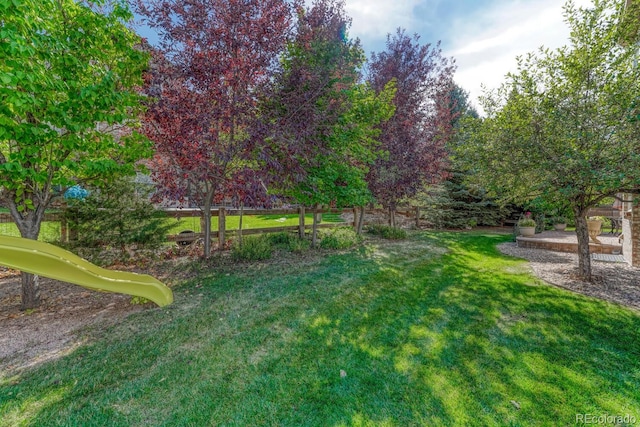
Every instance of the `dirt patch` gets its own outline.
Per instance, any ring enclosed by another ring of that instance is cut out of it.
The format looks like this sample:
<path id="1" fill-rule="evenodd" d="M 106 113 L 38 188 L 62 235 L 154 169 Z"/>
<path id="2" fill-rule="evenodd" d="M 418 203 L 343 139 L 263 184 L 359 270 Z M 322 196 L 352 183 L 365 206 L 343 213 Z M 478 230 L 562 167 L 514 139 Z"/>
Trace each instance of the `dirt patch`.
<path id="1" fill-rule="evenodd" d="M 20 311 L 21 287 L 20 272 L 0 267 L 0 377 L 10 374 L 66 354 L 84 342 L 87 328 L 96 327 L 103 329 L 119 322 L 131 314 L 156 307 L 153 303 L 143 304 L 133 303 L 130 295 L 94 291 L 60 281 L 40 277 L 40 293 L 41 305 L 35 310 Z M 174 258 L 136 266 L 120 265 L 112 269 L 131 271 L 150 274 L 170 286 L 198 273 L 181 267 L 191 261 L 185 257 L 176 257 L 174 253 Z"/>
<path id="2" fill-rule="evenodd" d="M 35 310 L 21 311 L 20 306 L 21 285 L 19 273 L 0 268 L 0 372 L 5 371 L 10 372 L 34 365 L 67 353 L 81 343 L 82 339 L 78 333 L 83 328 L 95 325 L 107 326 L 115 323 L 132 313 L 144 310 L 144 306 L 131 304 L 131 296 L 119 294 L 89 291 L 81 287 L 40 277 L 41 306 Z"/>

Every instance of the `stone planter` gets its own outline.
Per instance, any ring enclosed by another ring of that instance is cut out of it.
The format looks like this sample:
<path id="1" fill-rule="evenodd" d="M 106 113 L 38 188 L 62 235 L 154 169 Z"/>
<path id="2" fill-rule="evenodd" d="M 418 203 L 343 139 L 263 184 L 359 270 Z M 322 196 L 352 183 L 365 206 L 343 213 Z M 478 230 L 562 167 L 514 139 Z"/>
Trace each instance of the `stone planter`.
<path id="1" fill-rule="evenodd" d="M 602 223 L 604 223 L 600 220 L 587 220 L 588 233 L 590 238 L 594 243 L 601 244 L 601 243 L 597 238 L 597 236 L 601 234 Z"/>
<path id="2" fill-rule="evenodd" d="M 519 227 L 519 231 L 521 236 L 524 237 L 531 237 L 535 235 L 535 227 Z"/>
<path id="3" fill-rule="evenodd" d="M 568 224 L 554 224 L 553 226 L 556 231 L 564 231 L 566 229 L 567 225 Z"/>

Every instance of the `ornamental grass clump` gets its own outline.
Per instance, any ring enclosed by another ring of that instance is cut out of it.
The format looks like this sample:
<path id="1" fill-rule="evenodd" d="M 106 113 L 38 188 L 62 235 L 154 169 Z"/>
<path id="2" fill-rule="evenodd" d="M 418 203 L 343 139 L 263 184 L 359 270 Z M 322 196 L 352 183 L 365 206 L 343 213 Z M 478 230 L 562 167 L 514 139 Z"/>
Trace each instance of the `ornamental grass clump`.
<path id="1" fill-rule="evenodd" d="M 407 234 L 406 230 L 399 228 L 383 225 L 372 225 L 368 227 L 367 232 L 371 234 L 377 235 L 383 238 L 391 240 L 402 240 L 407 238 Z"/>
<path id="2" fill-rule="evenodd" d="M 258 235 L 256 236 L 249 236 L 244 238 L 241 243 L 239 240 L 234 241 L 231 250 L 233 261 L 256 261 L 265 260 L 271 258 L 273 250 L 272 245 L 267 235 Z"/>
<path id="3" fill-rule="evenodd" d="M 296 234 L 285 232 L 281 232 L 277 233 L 273 233 L 268 235 L 268 239 L 272 246 L 276 249 L 288 251 L 293 252 L 301 252 L 306 250 L 310 248 L 310 242 L 304 239 L 300 239 Z"/>
<path id="4" fill-rule="evenodd" d="M 320 247 L 326 249 L 344 249 L 352 247 L 362 242 L 361 236 L 357 235 L 353 229 L 349 227 L 341 227 L 328 230 L 323 230 L 321 233 Z"/>

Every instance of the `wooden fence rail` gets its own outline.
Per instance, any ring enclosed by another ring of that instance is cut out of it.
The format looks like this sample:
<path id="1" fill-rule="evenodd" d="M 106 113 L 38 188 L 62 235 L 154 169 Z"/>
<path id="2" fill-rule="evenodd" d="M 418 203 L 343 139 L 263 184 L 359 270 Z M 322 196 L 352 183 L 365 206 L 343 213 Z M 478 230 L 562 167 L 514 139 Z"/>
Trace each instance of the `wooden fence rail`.
<path id="1" fill-rule="evenodd" d="M 287 215 L 298 215 L 298 225 L 288 226 L 242 229 L 242 235 L 291 231 L 298 231 L 299 236 L 303 237 L 306 230 L 311 229 L 313 225 L 304 223 L 306 214 L 311 213 L 322 214 L 326 213 L 339 214 L 347 213 L 353 215 L 353 220 L 348 222 L 324 223 L 319 223 L 318 228 L 327 228 L 345 226 L 357 227 L 360 209 L 356 208 L 334 209 L 315 209 L 301 207 L 293 209 L 229 209 L 222 207 L 211 210 L 211 217 L 218 217 L 218 229 L 211 233 L 211 238 L 217 238 L 220 245 L 224 245 L 226 236 L 230 234 L 238 234 L 239 230 L 226 228 L 226 218 L 230 216 Z M 60 240 L 64 242 L 74 239 L 77 235 L 77 231 L 68 225 L 62 213 L 46 213 L 43 221 L 60 222 Z M 201 229 L 204 229 L 204 218 L 200 209 L 163 208 L 168 217 L 176 219 L 194 217 L 199 217 L 201 221 Z M 204 236 L 203 233 L 183 233 L 167 236 L 167 241 L 185 242 L 185 243 L 193 241 Z M 417 207 L 401 208 L 395 213 L 413 218 L 418 223 L 421 210 Z M 0 223 L 14 223 L 13 219 L 10 213 L 0 213 Z M 377 213 L 383 214 L 387 211 L 380 209 L 368 209 L 364 214 Z"/>
<path id="2" fill-rule="evenodd" d="M 313 226 L 305 224 L 305 217 L 307 210 L 303 207 L 292 209 L 229 209 L 221 207 L 221 208 L 211 210 L 211 217 L 218 217 L 218 229 L 211 232 L 211 239 L 217 238 L 219 246 L 223 247 L 229 234 L 239 235 L 241 231 L 243 236 L 245 235 L 265 233 L 273 233 L 287 231 L 298 231 L 299 236 L 303 237 L 306 230 Z M 298 225 L 290 226 L 271 227 L 244 229 L 240 230 L 236 229 L 228 229 L 226 225 L 226 218 L 230 216 L 239 216 L 241 215 L 245 216 L 270 215 L 298 215 Z M 200 217 L 201 223 L 201 229 L 204 229 L 204 218 L 200 209 L 169 209 L 164 211 L 171 217 L 177 218 L 188 217 Z M 179 243 L 188 243 L 200 238 L 204 237 L 204 233 L 186 233 L 182 233 L 168 236 L 168 241 L 175 241 Z M 357 209 L 350 208 L 348 209 L 326 209 L 308 210 L 317 214 L 329 213 L 340 214 L 349 212 L 357 216 Z M 340 226 L 353 226 L 354 222 L 339 222 L 335 223 L 318 224 L 318 228 L 328 228 Z"/>

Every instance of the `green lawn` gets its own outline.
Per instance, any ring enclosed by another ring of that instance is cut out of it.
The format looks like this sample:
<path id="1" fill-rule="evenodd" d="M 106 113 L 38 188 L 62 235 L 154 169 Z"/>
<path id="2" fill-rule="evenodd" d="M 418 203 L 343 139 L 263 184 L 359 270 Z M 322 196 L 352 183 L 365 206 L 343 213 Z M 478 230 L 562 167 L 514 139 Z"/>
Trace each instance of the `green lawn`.
<path id="1" fill-rule="evenodd" d="M 510 237 L 472 233 L 423 233 L 401 242 L 371 242 L 347 253 L 292 256 L 270 264 L 262 263 L 202 270 L 197 278 L 176 288 L 176 303 L 164 309 L 155 309 L 136 314 L 107 331 L 92 331 L 90 340 L 65 357 L 11 377 L 5 375 L 0 378 L 0 425 L 66 425 L 119 426 L 142 425 L 198 426 L 211 425 L 244 426 L 262 425 L 285 426 L 548 426 L 575 425 L 576 414 L 632 415 L 640 419 L 640 313 L 547 286 L 528 274 L 525 262 L 500 255 L 494 245 Z"/>
<path id="2" fill-rule="evenodd" d="M 243 230 L 250 229 L 291 226 L 298 226 L 300 217 L 296 214 L 290 214 L 286 215 L 243 215 Z M 186 230 L 190 230 L 196 232 L 201 232 L 200 217 L 187 217 L 189 218 L 171 219 L 167 220 L 174 224 L 170 232 L 175 233 Z M 226 230 L 237 230 L 239 227 L 239 216 L 226 216 Z M 322 214 L 322 222 L 331 223 L 343 222 L 339 214 Z M 212 217 L 212 230 L 218 230 L 218 217 Z M 311 213 L 305 216 L 305 224 L 312 224 L 313 218 Z"/>
<path id="3" fill-rule="evenodd" d="M 60 241 L 60 222 L 54 221 L 45 221 L 47 222 L 42 222 L 39 240 L 49 242 L 56 242 Z M 5 235 L 19 237 L 20 233 L 15 223 L 11 222 L 9 223 L 0 223 L 0 235 Z"/>
<path id="4" fill-rule="evenodd" d="M 291 215 L 261 215 L 243 216 L 243 229 L 250 229 L 289 226 L 297 226 L 299 219 L 297 214 Z M 190 230 L 196 232 L 201 232 L 200 217 L 186 217 L 178 220 L 174 219 L 168 219 L 166 220 L 173 225 L 169 233 L 175 234 L 181 231 Z M 43 222 L 41 227 L 40 240 L 51 242 L 56 242 L 60 240 L 60 222 Z M 0 223 L 0 235 L 20 236 L 18 229 L 14 223 Z M 230 216 L 226 218 L 226 228 L 229 230 L 237 230 L 239 227 L 239 216 Z M 334 223 L 343 222 L 339 214 L 322 214 L 322 221 L 326 223 Z M 218 230 L 218 217 L 212 217 L 212 230 Z M 305 224 L 312 224 L 312 214 L 305 215 Z"/>

